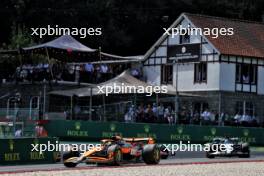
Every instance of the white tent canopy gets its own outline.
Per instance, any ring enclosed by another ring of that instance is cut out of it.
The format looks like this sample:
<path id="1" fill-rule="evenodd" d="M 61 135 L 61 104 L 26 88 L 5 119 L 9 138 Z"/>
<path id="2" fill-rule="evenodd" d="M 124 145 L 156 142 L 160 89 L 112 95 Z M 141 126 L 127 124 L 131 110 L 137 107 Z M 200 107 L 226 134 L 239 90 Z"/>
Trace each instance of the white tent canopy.
<path id="1" fill-rule="evenodd" d="M 137 62 L 142 60 L 143 56 L 139 55 L 140 56 L 121 56 L 102 52 L 98 49 L 93 49 L 89 47 L 84 45 L 71 36 L 69 35 L 63 35 L 51 41 L 41 44 L 29 47 L 26 47 L 22 48 L 22 51 L 27 52 L 36 51 L 34 50 L 40 51 L 44 49 L 59 49 L 61 50 L 85 53 L 94 53 L 93 60 L 92 62 L 97 62 L 104 63 L 105 61 L 109 63 L 109 62 L 113 61 L 132 62 Z"/>
<path id="2" fill-rule="evenodd" d="M 73 36 L 68 35 L 64 35 L 56 39 L 46 43 L 30 47 L 23 48 L 23 50 L 27 51 L 32 50 L 43 48 L 51 48 L 67 50 L 70 49 L 73 51 L 82 52 L 94 52 L 98 50 L 94 49 L 93 49 L 86 46 L 82 44 L 72 37 Z"/>
<path id="3" fill-rule="evenodd" d="M 105 94 L 101 92 L 100 93 L 98 86 L 105 87 L 114 87 L 114 85 L 119 86 L 142 86 L 142 87 L 153 86 L 136 78 L 130 75 L 129 70 L 125 71 L 116 77 L 105 82 L 95 85 L 95 84 L 88 87 L 81 88 L 68 90 L 63 90 L 53 91 L 48 94 L 52 94 L 66 96 L 72 97 L 70 96 L 86 97 L 91 96 L 91 88 L 92 90 L 92 95 L 96 95 Z"/>

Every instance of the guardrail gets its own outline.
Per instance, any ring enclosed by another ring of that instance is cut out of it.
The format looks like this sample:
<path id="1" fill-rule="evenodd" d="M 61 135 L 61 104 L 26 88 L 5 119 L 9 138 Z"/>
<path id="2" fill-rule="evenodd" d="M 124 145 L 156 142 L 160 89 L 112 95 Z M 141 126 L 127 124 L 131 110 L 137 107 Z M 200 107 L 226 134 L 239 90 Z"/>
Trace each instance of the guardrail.
<path id="1" fill-rule="evenodd" d="M 58 152 L 54 151 L 45 151 L 41 153 L 37 151 L 32 151 L 32 147 L 31 144 L 47 144 L 49 140 L 50 144 L 56 144 L 57 138 L 10 138 L 8 139 L 0 139 L 0 144 L 1 148 L 0 153 L 0 165 L 7 165 L 28 164 L 32 164 L 49 163 L 53 163 L 55 162 L 57 158 Z"/>
<path id="2" fill-rule="evenodd" d="M 47 115 L 47 119 L 52 120 L 61 120 L 65 119 L 70 120 L 68 119 L 75 120 L 83 120 L 104 121 L 123 121 L 125 113 L 128 111 L 129 107 L 131 107 L 132 103 L 131 101 L 126 101 L 122 102 L 116 103 L 102 105 L 98 106 L 93 106 L 90 108 L 89 106 L 85 106 L 75 105 L 74 107 L 66 106 L 52 106 L 52 108 L 54 112 L 48 112 Z"/>
<path id="3" fill-rule="evenodd" d="M 31 109 L 25 108 L 18 108 L 16 111 L 14 108 L 7 110 L 7 108 L 0 108 L 0 121 L 6 121 L 13 120 L 14 117 L 16 117 L 17 121 L 34 120 L 38 120 L 39 118 L 39 110 L 37 109 L 29 110 Z"/>
<path id="4" fill-rule="evenodd" d="M 248 142 L 253 145 L 264 145 L 264 128 L 229 127 L 209 126 L 188 125 L 187 126 L 160 124 L 127 123 L 107 122 L 72 121 L 64 121 L 59 120 L 55 121 L 51 121 L 44 126 L 48 132 L 49 136 L 59 137 L 60 139 L 73 140 L 98 140 L 104 138 L 108 138 L 114 135 L 118 134 L 127 137 L 154 137 L 159 142 L 174 143 L 180 141 L 186 142 L 189 141 L 193 143 L 204 143 L 209 141 L 216 137 L 224 136 L 237 137 L 244 141 Z"/>
<path id="5" fill-rule="evenodd" d="M 34 137 L 35 135 L 35 121 L 39 119 L 39 111 L 37 110 L 30 110 L 25 108 L 9 109 L 3 108 L 4 109 L 0 109 L 0 138 L 7 138 L 14 137 L 18 134 L 18 137 Z"/>

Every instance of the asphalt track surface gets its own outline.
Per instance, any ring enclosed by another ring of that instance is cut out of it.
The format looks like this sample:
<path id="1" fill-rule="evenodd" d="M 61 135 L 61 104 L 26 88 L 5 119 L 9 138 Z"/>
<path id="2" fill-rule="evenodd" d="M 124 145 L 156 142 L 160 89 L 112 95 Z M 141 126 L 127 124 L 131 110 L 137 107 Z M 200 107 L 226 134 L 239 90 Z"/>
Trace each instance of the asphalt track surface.
<path id="1" fill-rule="evenodd" d="M 158 165 L 165 165 L 163 166 L 170 165 L 179 165 L 202 164 L 224 163 L 247 162 L 264 162 L 264 151 L 253 151 L 250 158 L 227 157 L 218 157 L 213 159 L 209 159 L 205 157 L 205 153 L 203 152 L 177 152 L 175 156 L 172 156 L 165 160 L 161 160 L 160 164 Z M 0 166 L 0 175 L 3 174 L 12 174 L 29 172 L 46 171 L 56 171 L 71 170 L 69 169 L 76 170 L 81 170 L 98 169 L 98 167 L 103 168 L 101 169 L 105 168 L 114 167 L 112 166 L 100 166 L 92 165 L 80 164 L 75 168 L 65 168 L 63 164 L 61 163 L 58 163 L 54 164 L 42 164 L 30 165 L 8 166 Z M 124 164 L 121 166 L 116 166 L 119 167 L 142 167 L 147 166 L 143 163 L 132 163 L 128 164 Z"/>

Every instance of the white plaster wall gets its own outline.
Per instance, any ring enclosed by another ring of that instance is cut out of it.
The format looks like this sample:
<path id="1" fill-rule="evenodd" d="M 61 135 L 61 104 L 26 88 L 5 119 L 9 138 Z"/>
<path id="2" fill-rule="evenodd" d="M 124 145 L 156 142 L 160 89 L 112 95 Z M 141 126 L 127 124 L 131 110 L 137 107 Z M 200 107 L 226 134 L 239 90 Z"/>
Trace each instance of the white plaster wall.
<path id="1" fill-rule="evenodd" d="M 179 91 L 201 91 L 220 90 L 220 63 L 214 62 L 215 63 L 210 62 L 207 66 L 207 83 L 194 83 L 194 63 L 179 64 L 178 81 L 178 87 Z M 161 66 L 144 66 L 144 75 L 147 82 L 152 84 L 159 85 L 161 81 L 160 76 Z M 190 43 L 201 43 L 201 37 L 198 33 L 197 35 L 190 35 Z M 174 39 L 172 36 L 168 36 L 168 42 L 170 45 L 175 44 L 179 44 L 179 36 L 174 36 Z M 213 47 L 209 44 L 205 44 L 202 49 L 202 53 L 213 53 Z M 167 54 L 167 50 L 163 47 L 156 48 L 156 56 L 162 56 Z M 173 70 L 173 86 L 177 85 L 175 79 L 176 77 L 176 66 L 174 63 Z M 189 23 L 189 20 L 184 19 L 181 24 L 183 27 L 187 27 Z M 204 61 L 207 60 L 213 60 L 213 56 L 204 57 L 204 56 L 200 59 Z M 166 38 L 163 43 L 164 44 L 168 43 Z M 215 56 L 215 60 L 218 60 L 218 56 Z M 153 64 L 152 61 L 151 59 L 149 64 Z M 154 54 L 151 55 L 154 56 Z"/>
<path id="2" fill-rule="evenodd" d="M 235 79 L 236 69 L 236 65 L 232 63 L 223 63 L 222 61 L 220 68 L 221 66 L 220 73 L 220 84 L 221 90 L 226 91 L 233 91 L 234 93 L 235 89 Z"/>
<path id="3" fill-rule="evenodd" d="M 208 73 L 207 74 L 207 82 L 205 83 L 194 83 L 194 63 L 189 63 L 191 64 L 182 64 L 178 66 L 178 90 L 181 91 L 200 91 L 215 90 L 219 90 L 219 80 L 220 64 L 218 63 L 208 63 L 207 68 Z M 173 84 L 175 87 L 176 77 L 176 65 L 174 65 L 174 72 L 173 76 L 174 78 Z"/>
<path id="4" fill-rule="evenodd" d="M 161 79 L 160 77 L 161 73 L 161 66 L 145 66 L 143 69 L 144 78 L 145 78 L 147 83 L 154 85 L 160 85 Z"/>
<path id="5" fill-rule="evenodd" d="M 263 95 L 264 93 L 264 67 L 260 66 L 258 68 L 258 85 L 257 89 L 258 93 L 259 94 Z"/>

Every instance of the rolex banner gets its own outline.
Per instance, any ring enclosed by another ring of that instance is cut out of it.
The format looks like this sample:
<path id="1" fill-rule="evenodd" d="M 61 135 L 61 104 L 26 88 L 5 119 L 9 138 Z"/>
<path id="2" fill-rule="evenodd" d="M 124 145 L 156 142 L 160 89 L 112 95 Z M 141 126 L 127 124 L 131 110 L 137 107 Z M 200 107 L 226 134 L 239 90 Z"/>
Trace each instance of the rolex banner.
<path id="1" fill-rule="evenodd" d="M 174 45 L 168 46 L 167 54 L 170 61 L 171 60 L 177 60 L 179 62 L 198 62 L 200 59 L 200 44 L 183 44 L 181 45 Z"/>
<path id="2" fill-rule="evenodd" d="M 11 138 L 9 139 L 0 139 L 0 144 L 1 148 L 0 153 L 0 165 L 14 165 L 36 163 L 40 164 L 41 163 L 54 163 L 57 157 L 58 152 L 46 151 L 41 153 L 36 151 L 32 151 L 33 148 L 32 145 L 42 144 L 46 144 L 48 141 L 52 144 L 56 144 L 57 138 Z"/>
<path id="3" fill-rule="evenodd" d="M 95 122 L 75 121 L 66 121 L 56 120 L 54 121 L 50 121 L 45 127 L 48 132 L 50 136 L 59 137 L 60 139 L 69 140 L 93 141 L 97 141 L 103 138 L 108 138 L 114 135 L 120 135 L 126 137 L 152 137 L 156 139 L 160 143 L 173 143 L 181 141 L 185 142 L 189 141 L 193 143 L 204 143 L 209 141 L 216 137 L 225 137 L 223 136 L 237 137 L 246 142 L 248 142 L 252 145 L 264 145 L 264 129 L 258 128 L 247 128 L 227 127 L 205 126 L 192 125 L 188 126 L 172 126 L 165 124 L 148 124 L 126 123 Z"/>

